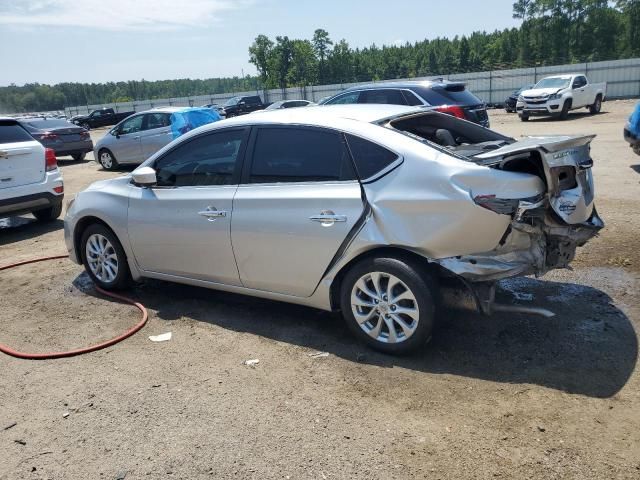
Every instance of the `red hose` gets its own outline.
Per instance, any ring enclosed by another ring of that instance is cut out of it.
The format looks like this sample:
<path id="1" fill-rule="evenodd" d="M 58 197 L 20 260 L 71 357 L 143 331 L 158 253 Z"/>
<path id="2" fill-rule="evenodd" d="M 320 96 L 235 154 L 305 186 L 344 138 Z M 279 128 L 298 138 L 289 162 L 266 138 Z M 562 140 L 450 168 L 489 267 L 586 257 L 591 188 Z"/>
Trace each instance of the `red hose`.
<path id="1" fill-rule="evenodd" d="M 20 352 L 0 343 L 0 351 L 11 356 L 23 359 L 31 359 L 35 360 L 64 358 L 83 354 L 99 350 L 113 345 L 127 338 L 143 328 L 147 321 L 148 317 L 148 313 L 145 307 L 141 304 L 126 297 L 115 294 L 102 289 L 96 285 L 96 290 L 102 294 L 132 305 L 138 308 L 142 313 L 142 318 L 140 322 L 124 333 L 107 341 L 84 348 L 67 351 L 43 353 L 30 353 Z M 0 271 L 9 269 L 24 265 L 58 259 L 68 258 L 67 254 L 34 259 L 20 262 L 0 267 Z"/>

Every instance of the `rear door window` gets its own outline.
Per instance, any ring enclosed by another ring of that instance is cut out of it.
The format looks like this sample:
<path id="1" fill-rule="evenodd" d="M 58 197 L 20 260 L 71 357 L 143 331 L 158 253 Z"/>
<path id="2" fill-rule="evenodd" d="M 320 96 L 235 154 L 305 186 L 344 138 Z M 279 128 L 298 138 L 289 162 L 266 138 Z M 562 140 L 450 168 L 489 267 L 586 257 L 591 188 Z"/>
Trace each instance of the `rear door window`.
<path id="1" fill-rule="evenodd" d="M 171 125 L 170 118 L 170 114 L 166 113 L 154 113 L 150 114 L 144 114 L 143 130 L 148 130 L 160 128 L 167 127 Z"/>
<path id="2" fill-rule="evenodd" d="M 0 120 L 0 144 L 9 143 L 25 142 L 34 140 L 32 136 L 23 128 L 15 121 L 4 121 Z"/>
<path id="3" fill-rule="evenodd" d="M 333 181 L 354 180 L 356 176 L 345 145 L 340 134 L 333 131 L 311 128 L 271 128 L 265 127 L 259 129 L 256 136 L 253 158 L 249 175 L 249 183 L 273 183 Z"/>
<path id="4" fill-rule="evenodd" d="M 354 159 L 359 178 L 363 180 L 370 178 L 384 170 L 400 158 L 394 153 L 374 143 L 356 136 L 348 134 L 346 136 L 350 151 Z"/>
<path id="5" fill-rule="evenodd" d="M 362 92 L 358 103 L 379 104 L 408 105 L 399 89 L 388 89 L 370 90 L 366 90 Z"/>

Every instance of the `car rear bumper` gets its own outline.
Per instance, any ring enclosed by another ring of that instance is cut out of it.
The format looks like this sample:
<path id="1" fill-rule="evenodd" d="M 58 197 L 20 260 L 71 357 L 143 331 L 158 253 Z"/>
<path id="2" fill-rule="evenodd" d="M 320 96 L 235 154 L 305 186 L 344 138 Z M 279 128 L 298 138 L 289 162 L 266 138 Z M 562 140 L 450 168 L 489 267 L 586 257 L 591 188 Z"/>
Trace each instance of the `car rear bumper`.
<path id="1" fill-rule="evenodd" d="M 90 140 L 85 140 L 73 142 L 50 142 L 52 143 L 42 142 L 45 147 L 53 149 L 55 152 L 56 156 L 62 156 L 78 154 L 91 152 L 94 146 L 92 140 L 88 139 Z"/>
<path id="2" fill-rule="evenodd" d="M 23 214 L 59 205 L 63 200 L 64 195 L 63 190 L 63 183 L 62 176 L 58 168 L 54 171 L 46 173 L 45 178 L 42 182 L 3 189 L 0 189 L 0 217 L 5 217 Z M 56 189 L 60 190 L 58 193 Z"/>
<path id="3" fill-rule="evenodd" d="M 56 194 L 48 192 L 39 193 L 5 200 L 0 200 L 0 217 L 19 215 L 60 205 L 63 201 L 64 193 Z"/>

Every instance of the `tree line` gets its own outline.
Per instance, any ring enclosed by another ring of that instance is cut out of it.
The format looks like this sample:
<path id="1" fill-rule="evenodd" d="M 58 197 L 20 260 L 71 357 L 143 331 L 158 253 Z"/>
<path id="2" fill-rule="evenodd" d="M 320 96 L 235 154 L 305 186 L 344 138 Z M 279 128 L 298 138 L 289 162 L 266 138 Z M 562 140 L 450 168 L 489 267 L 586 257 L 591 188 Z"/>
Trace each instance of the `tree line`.
<path id="1" fill-rule="evenodd" d="M 292 39 L 286 36 L 277 36 L 274 40 L 260 34 L 249 48 L 250 62 L 256 66 L 262 83 L 267 89 L 319 84 L 359 82 L 364 81 L 451 74 L 488 70 L 608 60 L 640 56 L 640 0 L 517 0 L 513 5 L 513 17 L 522 20 L 521 26 L 491 33 L 481 32 L 450 38 L 438 38 L 400 45 L 360 48 L 352 49 L 344 38 L 334 43 L 326 30 L 316 29 L 311 39 Z"/>
<path id="2" fill-rule="evenodd" d="M 280 35 L 272 39 L 260 34 L 249 48 L 249 61 L 257 68 L 258 76 L 195 80 L 189 79 L 95 83 L 62 83 L 52 86 L 40 84 L 0 87 L 0 111 L 13 112 L 58 110 L 70 106 L 245 91 L 261 88 L 281 88 L 297 86 L 355 82 L 459 73 L 477 71 L 640 57 L 640 0 L 517 0 L 513 5 L 513 17 L 521 20 L 520 27 L 446 38 L 438 38 L 399 45 L 352 48 L 345 39 L 333 41 L 326 30 L 316 29 L 311 39 L 295 39 Z"/>

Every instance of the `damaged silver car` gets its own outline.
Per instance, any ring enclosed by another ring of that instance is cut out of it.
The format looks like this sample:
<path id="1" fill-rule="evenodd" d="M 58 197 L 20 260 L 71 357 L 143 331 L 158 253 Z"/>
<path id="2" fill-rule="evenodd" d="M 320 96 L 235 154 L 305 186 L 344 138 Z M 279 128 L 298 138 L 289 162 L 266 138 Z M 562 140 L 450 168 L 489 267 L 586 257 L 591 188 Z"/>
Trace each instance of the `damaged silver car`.
<path id="1" fill-rule="evenodd" d="M 592 136 L 528 137 L 518 141 L 458 118 L 427 109 L 387 105 L 350 105 L 277 111 L 225 120 L 193 130 L 165 147 L 128 176 L 92 184 L 70 203 L 65 221 L 65 239 L 72 261 L 83 263 L 90 277 L 102 288 L 115 289 L 145 277 L 190 284 L 341 312 L 352 331 L 370 346 L 389 353 L 403 353 L 423 346 L 429 340 L 443 302 L 466 293 L 480 311 L 491 314 L 496 280 L 568 267 L 578 246 L 582 246 L 604 226 L 595 209 L 590 144 Z"/>

